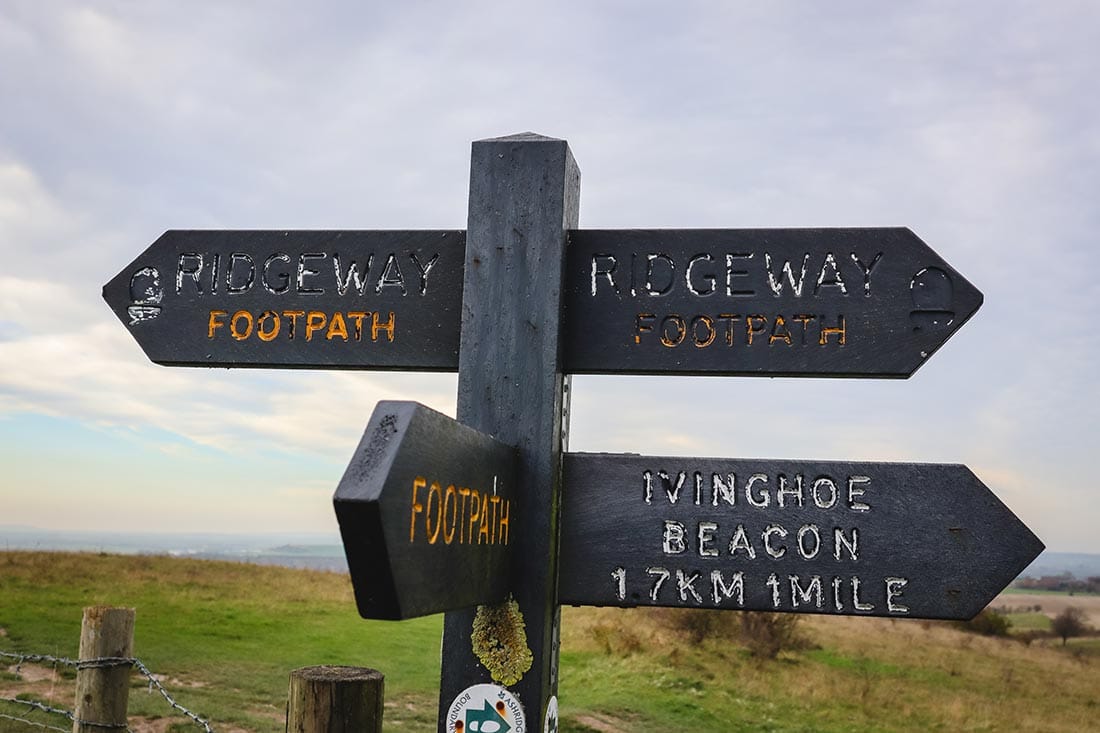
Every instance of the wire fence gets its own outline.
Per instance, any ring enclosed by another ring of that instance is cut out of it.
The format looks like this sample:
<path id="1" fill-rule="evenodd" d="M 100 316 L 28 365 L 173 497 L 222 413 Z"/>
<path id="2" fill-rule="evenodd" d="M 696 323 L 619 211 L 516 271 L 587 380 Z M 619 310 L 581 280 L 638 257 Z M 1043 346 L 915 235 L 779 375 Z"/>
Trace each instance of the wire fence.
<path id="1" fill-rule="evenodd" d="M 80 660 L 41 654 L 0 652 L 0 660 L 10 660 L 14 662 L 14 670 L 17 675 L 24 664 L 42 664 L 54 667 L 62 666 L 80 670 L 129 666 L 147 680 L 149 692 L 158 692 L 170 707 L 189 719 L 206 733 L 213 733 L 213 729 L 207 721 L 178 703 L 145 664 L 136 658 L 110 657 Z M 5 703 L 19 708 L 27 713 L 34 712 L 66 718 L 71 724 L 107 730 L 123 730 L 132 733 L 130 727 L 78 719 L 74 711 L 56 707 L 42 701 L 17 697 L 13 698 L 0 696 L 0 703 Z M 69 729 L 0 712 L 0 719 L 24 724 L 34 728 L 70 733 Z"/>

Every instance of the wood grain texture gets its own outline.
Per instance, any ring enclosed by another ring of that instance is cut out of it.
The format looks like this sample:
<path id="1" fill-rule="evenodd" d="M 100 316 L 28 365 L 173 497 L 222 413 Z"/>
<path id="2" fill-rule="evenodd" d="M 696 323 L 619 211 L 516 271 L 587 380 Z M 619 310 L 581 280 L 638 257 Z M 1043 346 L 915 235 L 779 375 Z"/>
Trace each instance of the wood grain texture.
<path id="1" fill-rule="evenodd" d="M 95 733 L 113 729 L 126 730 L 131 663 L 125 661 L 133 657 L 133 642 L 135 619 L 134 608 L 86 607 L 83 614 L 79 647 L 79 660 L 98 660 L 115 659 L 123 661 L 77 668 L 74 733 Z"/>
<path id="2" fill-rule="evenodd" d="M 383 716 L 384 675 L 376 670 L 366 668 L 324 665 L 300 668 L 290 672 L 286 730 L 290 733 L 381 733 Z"/>

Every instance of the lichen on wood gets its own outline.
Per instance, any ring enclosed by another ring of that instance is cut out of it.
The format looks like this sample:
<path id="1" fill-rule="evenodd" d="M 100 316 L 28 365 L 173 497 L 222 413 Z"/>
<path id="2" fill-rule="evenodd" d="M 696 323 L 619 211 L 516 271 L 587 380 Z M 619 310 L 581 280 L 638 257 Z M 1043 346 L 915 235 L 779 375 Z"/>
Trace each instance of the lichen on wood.
<path id="1" fill-rule="evenodd" d="M 518 603 L 510 596 L 504 603 L 492 606 L 483 605 L 478 607 L 474 619 L 471 640 L 474 653 L 489 672 L 493 680 L 506 686 L 516 684 L 532 666 L 533 656 L 527 642 L 526 625 Z"/>

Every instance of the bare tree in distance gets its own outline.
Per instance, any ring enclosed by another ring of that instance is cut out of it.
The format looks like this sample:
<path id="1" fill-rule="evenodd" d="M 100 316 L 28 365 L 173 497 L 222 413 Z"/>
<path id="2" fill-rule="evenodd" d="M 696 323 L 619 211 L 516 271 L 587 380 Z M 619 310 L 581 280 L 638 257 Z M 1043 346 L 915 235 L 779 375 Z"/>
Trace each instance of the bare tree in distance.
<path id="1" fill-rule="evenodd" d="M 1066 608 L 1052 620 L 1052 631 L 1061 638 L 1065 647 L 1068 638 L 1080 636 L 1086 633 L 1089 629 L 1084 612 L 1078 607 L 1071 606 Z"/>

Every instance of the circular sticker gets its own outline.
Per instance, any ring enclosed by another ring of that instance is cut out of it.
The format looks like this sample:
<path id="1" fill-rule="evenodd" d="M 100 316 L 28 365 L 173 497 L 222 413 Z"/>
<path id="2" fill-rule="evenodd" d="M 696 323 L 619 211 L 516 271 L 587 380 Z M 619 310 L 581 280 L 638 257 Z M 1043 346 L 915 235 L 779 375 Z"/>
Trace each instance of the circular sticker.
<path id="1" fill-rule="evenodd" d="M 466 689 L 457 696 L 449 708 L 447 715 L 447 733 L 527 733 L 526 723 L 522 707 L 517 698 L 504 688 L 493 684 L 477 684 Z M 556 721 L 556 701 L 552 701 L 555 711 L 554 716 Z"/>
<path id="2" fill-rule="evenodd" d="M 558 733 L 558 702 L 556 696 L 551 696 L 548 702 L 544 720 L 544 733 Z"/>

